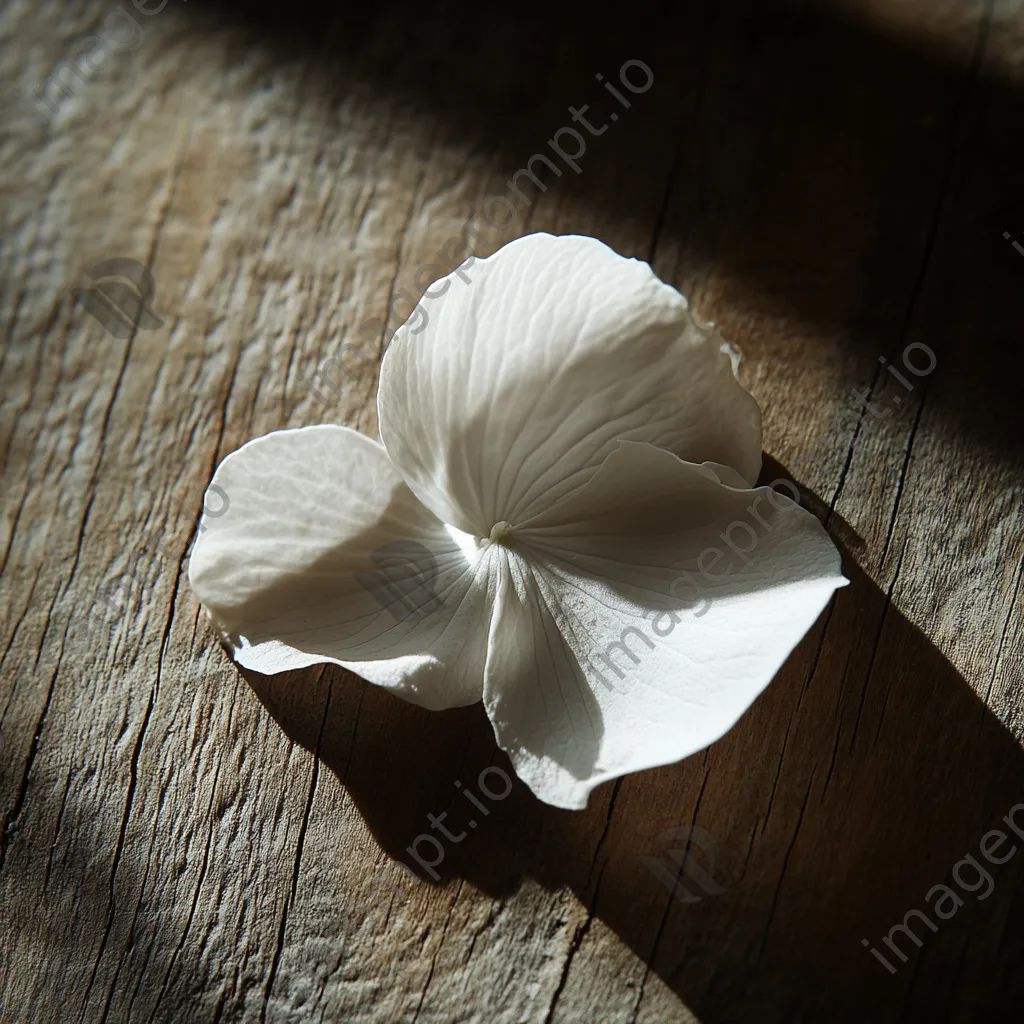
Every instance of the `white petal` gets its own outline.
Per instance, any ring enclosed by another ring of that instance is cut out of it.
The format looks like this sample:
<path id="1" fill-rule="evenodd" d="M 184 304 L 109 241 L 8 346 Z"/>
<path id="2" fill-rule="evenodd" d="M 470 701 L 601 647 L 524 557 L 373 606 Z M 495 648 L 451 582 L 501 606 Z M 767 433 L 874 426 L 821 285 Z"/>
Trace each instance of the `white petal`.
<path id="1" fill-rule="evenodd" d="M 561 807 L 583 808 L 594 785 L 625 773 L 679 760 L 717 740 L 757 697 L 845 579 L 841 576 L 840 555 L 818 521 L 788 498 L 767 488 L 739 489 L 721 484 L 710 471 L 645 444 L 622 444 L 584 490 L 569 501 L 515 530 L 503 548 L 503 572 L 488 654 L 484 700 L 499 743 L 509 754 L 518 773 L 541 799 Z"/>
<path id="2" fill-rule="evenodd" d="M 517 525 L 582 487 L 620 439 L 649 442 L 695 462 L 711 461 L 733 468 L 750 485 L 760 468 L 760 415 L 755 401 L 736 381 L 730 352 L 715 333 L 693 323 L 684 296 L 658 279 L 646 263 L 621 257 L 592 237 L 532 234 L 511 242 L 486 260 L 471 260 L 420 300 L 421 312 L 397 331 L 382 364 L 378 406 L 381 435 L 390 455 L 415 493 L 438 517 L 471 534 L 484 537 L 499 520 Z"/>
<path id="3" fill-rule="evenodd" d="M 320 662 L 338 663 L 414 702 L 433 709 L 461 705 L 481 699 L 489 605 L 487 567 L 414 497 L 379 443 L 343 426 L 325 425 L 275 432 L 251 441 L 222 461 L 211 484 L 211 510 L 228 501 L 223 515 L 207 516 L 189 563 L 189 581 L 245 668 L 271 674 Z"/>
<path id="4" fill-rule="evenodd" d="M 748 487 L 748 482 L 738 473 L 730 467 L 712 462 L 702 462 L 702 467 L 710 470 L 716 475 L 720 482 L 728 486 L 743 489 Z"/>

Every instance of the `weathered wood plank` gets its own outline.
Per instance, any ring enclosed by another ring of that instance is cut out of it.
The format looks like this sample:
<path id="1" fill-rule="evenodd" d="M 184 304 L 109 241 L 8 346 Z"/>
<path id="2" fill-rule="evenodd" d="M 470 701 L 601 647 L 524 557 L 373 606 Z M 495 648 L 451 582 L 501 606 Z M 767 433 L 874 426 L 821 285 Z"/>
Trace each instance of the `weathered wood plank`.
<path id="1" fill-rule="evenodd" d="M 1022 858 L 994 867 L 989 898 L 972 897 L 890 976 L 860 943 L 881 940 L 1024 796 L 1021 412 L 1012 360 L 1024 312 L 1024 262 L 1002 232 L 1024 239 L 1020 192 L 1024 4 L 887 4 L 640 7 L 612 21 L 566 1 L 532 13 L 399 5 L 382 12 L 176 4 L 136 20 L 145 34 L 72 92 L 50 122 L 17 105 L 5 110 L 0 144 L 3 478 L 0 691 L 0 1017 L 5 1021 L 724 1021 L 1004 1019 L 1020 993 Z M 396 867 L 434 812 L 464 824 L 469 813 L 455 786 L 504 761 L 479 707 L 429 715 L 335 669 L 243 679 L 216 645 L 183 576 L 203 488 L 219 458 L 257 433 L 330 418 L 372 433 L 381 318 L 396 327 L 440 260 L 470 230 L 480 255 L 527 229 L 590 233 L 651 263 L 744 351 L 743 377 L 765 410 L 765 450 L 798 479 L 845 549 L 852 582 L 729 736 L 690 760 L 602 787 L 582 814 L 541 806 L 519 784 L 466 839 L 447 848 L 434 885 Z M 636 56 L 652 66 L 656 83 L 579 157 L 580 174 L 549 175 L 508 229 L 488 225 L 482 207 L 584 102 L 604 116 L 615 108 L 595 77 Z M 0 12 L 0 93 L 38 86 L 117 6 L 88 0 L 69 11 L 51 0 Z M 116 338 L 70 297 L 98 261 L 123 255 L 152 270 L 159 327 Z M 641 857 L 664 858 L 667 830 L 698 827 L 715 849 L 714 887 L 671 891 Z M 322 362 L 357 343 L 370 355 L 323 405 L 304 385 Z M 934 350 L 937 366 L 908 389 L 886 370 L 913 343 Z M 853 429 L 856 389 L 882 410 Z M 813 446 L 839 415 L 849 436 Z"/>

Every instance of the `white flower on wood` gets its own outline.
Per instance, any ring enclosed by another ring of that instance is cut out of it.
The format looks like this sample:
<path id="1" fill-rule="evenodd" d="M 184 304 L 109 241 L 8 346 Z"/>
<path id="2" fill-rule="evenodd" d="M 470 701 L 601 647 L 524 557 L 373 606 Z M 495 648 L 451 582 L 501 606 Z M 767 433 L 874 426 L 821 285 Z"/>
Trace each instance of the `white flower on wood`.
<path id="1" fill-rule="evenodd" d="M 761 692 L 844 580 L 838 552 L 817 519 L 789 499 L 755 483 L 761 464 L 761 413 L 735 376 L 735 355 L 714 332 L 693 321 L 685 298 L 637 260 L 623 258 L 592 237 L 532 234 L 511 242 L 486 260 L 473 260 L 469 287 L 432 287 L 414 334 L 408 323 L 397 331 L 382 363 L 378 400 L 381 443 L 340 425 L 277 431 L 251 441 L 222 461 L 211 484 L 231 495 L 230 511 L 198 539 L 190 559 L 189 581 L 244 668 L 270 674 L 324 662 L 339 664 L 408 700 L 434 710 L 483 701 L 496 737 L 518 774 L 541 800 L 565 808 L 583 808 L 594 786 L 629 772 L 680 760 L 721 737 Z"/>

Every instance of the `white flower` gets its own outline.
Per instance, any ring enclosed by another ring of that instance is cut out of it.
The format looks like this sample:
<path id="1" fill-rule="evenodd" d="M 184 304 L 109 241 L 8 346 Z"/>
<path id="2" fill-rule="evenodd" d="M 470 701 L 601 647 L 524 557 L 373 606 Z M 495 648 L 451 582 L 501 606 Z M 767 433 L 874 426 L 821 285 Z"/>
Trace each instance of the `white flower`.
<path id="1" fill-rule="evenodd" d="M 470 284 L 451 275 L 422 300 L 423 316 L 398 329 L 382 363 L 378 400 L 381 444 L 343 426 L 325 425 L 274 432 L 249 442 L 222 462 L 212 482 L 230 494 L 230 509 L 197 540 L 188 579 L 244 667 L 269 674 L 327 661 L 338 664 L 414 703 L 435 710 L 483 701 L 498 743 L 536 796 L 559 807 L 583 808 L 594 786 L 629 772 L 679 760 L 718 739 L 753 702 L 844 580 L 837 551 L 816 518 L 770 488 L 753 488 L 761 463 L 760 410 L 735 377 L 731 349 L 691 319 L 685 298 L 639 261 L 621 257 L 592 237 L 531 234 L 460 268 Z M 406 581 L 388 560 L 409 553 L 428 578 Z"/>

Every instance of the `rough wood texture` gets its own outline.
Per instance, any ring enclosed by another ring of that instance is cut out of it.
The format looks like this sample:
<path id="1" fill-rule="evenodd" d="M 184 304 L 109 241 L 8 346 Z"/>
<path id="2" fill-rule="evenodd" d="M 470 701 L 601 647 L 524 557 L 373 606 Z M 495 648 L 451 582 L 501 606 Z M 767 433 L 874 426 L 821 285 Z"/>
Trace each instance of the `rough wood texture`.
<path id="1" fill-rule="evenodd" d="M 1024 797 L 1020 345 L 1024 258 L 1002 234 L 1024 241 L 1024 3 L 855 0 L 833 5 L 631 4 L 616 12 L 555 0 L 535 8 L 400 4 L 349 14 L 301 2 L 253 8 L 192 0 L 137 19 L 146 35 L 73 90 L 50 123 L 5 100 L 0 148 L 3 480 L 0 723 L 0 1019 L 6 1022 L 381 1021 L 985 1021 L 1017 1019 L 1024 952 L 1024 854 L 990 869 L 995 887 L 984 901 L 972 896 L 890 975 L 860 943 L 880 941 Z M 253 435 L 331 418 L 374 432 L 375 359 L 323 410 L 301 382 L 414 282 L 415 271 L 469 226 L 485 255 L 517 231 L 587 232 L 651 263 L 744 351 L 743 378 L 765 409 L 765 452 L 798 479 L 842 546 L 851 582 L 732 733 L 698 757 L 601 787 L 585 813 L 556 812 L 517 787 L 462 844 L 449 844 L 438 885 L 413 879 L 394 865 L 435 812 L 468 817 L 454 785 L 503 760 L 480 707 L 432 715 L 336 670 L 245 680 L 216 645 L 183 576 L 203 489 L 219 459 Z M 620 108 L 595 79 L 634 57 L 650 65 L 656 82 L 541 193 L 506 232 L 483 222 L 481 205 L 586 102 L 600 115 Z M 0 92 L 34 88 L 115 9 L 110 0 L 9 0 L 0 14 Z M 93 264 L 121 256 L 151 268 L 161 327 L 114 338 L 70 296 Z M 694 824 L 714 838 L 721 891 L 684 904 L 639 859 L 662 854 L 662 832 Z M 938 366 L 909 392 L 882 367 L 915 341 L 933 348 Z M 864 387 L 888 413 L 809 451 Z M 134 569 L 121 610 L 107 600 Z"/>

